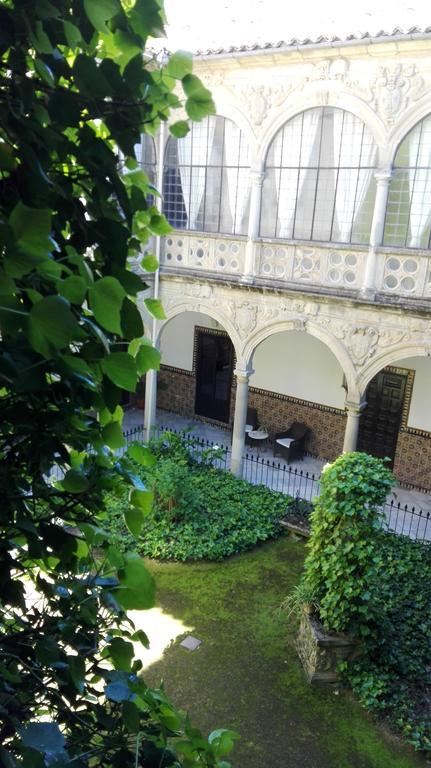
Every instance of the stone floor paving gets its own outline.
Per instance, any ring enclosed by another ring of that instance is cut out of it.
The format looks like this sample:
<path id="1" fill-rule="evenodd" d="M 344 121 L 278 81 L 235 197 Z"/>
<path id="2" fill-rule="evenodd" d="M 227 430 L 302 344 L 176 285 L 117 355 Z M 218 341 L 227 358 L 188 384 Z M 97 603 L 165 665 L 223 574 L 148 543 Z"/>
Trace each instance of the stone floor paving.
<path id="1" fill-rule="evenodd" d="M 249 482 L 266 484 L 274 490 L 308 499 L 314 498 L 318 493 L 318 485 L 317 480 L 326 462 L 310 455 L 287 466 L 278 458 L 274 458 L 272 446 L 267 444 L 254 450 L 246 446 L 245 453 L 244 476 Z M 390 513 L 390 527 L 401 533 L 405 533 L 413 538 L 424 538 L 431 541 L 431 520 L 427 520 L 431 514 L 431 494 L 395 486 L 388 500 L 394 507 Z M 231 431 L 209 423 L 163 410 L 157 410 L 157 427 L 178 430 L 190 430 L 193 435 L 215 446 L 224 447 L 231 451 Z M 143 426 L 143 412 L 136 409 L 130 409 L 125 413 L 124 422 L 125 431 Z M 405 513 L 404 506 L 422 514 L 419 519 L 416 514 Z"/>

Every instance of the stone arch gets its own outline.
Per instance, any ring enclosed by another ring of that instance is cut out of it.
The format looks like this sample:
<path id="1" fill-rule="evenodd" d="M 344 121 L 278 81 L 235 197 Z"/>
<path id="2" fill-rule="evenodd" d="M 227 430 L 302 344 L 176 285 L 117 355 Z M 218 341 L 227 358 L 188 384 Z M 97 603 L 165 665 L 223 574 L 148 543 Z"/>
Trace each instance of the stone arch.
<path id="1" fill-rule="evenodd" d="M 346 378 L 349 402 L 360 402 L 360 392 L 357 381 L 356 369 L 346 349 L 342 343 L 318 324 L 304 318 L 292 318 L 273 323 L 257 329 L 245 342 L 242 355 L 246 368 L 252 368 L 253 355 L 257 347 L 267 338 L 277 333 L 294 330 L 307 332 L 322 342 L 336 358 Z"/>
<path id="2" fill-rule="evenodd" d="M 371 380 L 384 368 L 395 363 L 401 359 L 411 357 L 426 357 L 431 355 L 430 347 L 423 343 L 415 345 L 411 344 L 403 344 L 395 346 L 372 359 L 359 375 L 357 382 L 362 399 L 365 395 L 366 389 Z"/>
<path id="3" fill-rule="evenodd" d="M 157 329 L 156 346 L 159 347 L 162 333 L 167 324 L 176 317 L 187 312 L 196 312 L 206 314 L 218 323 L 228 334 L 234 348 L 238 368 L 242 368 L 243 359 L 241 356 L 241 343 L 237 332 L 231 321 L 227 318 L 212 304 L 197 300 L 195 301 L 183 301 L 177 304 L 171 306 L 165 310 L 166 320 L 161 323 Z"/>
<path id="4" fill-rule="evenodd" d="M 382 121 L 373 109 L 360 98 L 349 93 L 336 88 L 333 82 L 324 83 L 325 89 L 325 98 L 322 98 L 322 84 L 310 84 L 300 95 L 296 90 L 282 106 L 271 112 L 270 117 L 266 122 L 259 142 L 257 154 L 257 169 L 263 171 L 265 167 L 266 157 L 271 143 L 279 130 L 292 118 L 309 109 L 323 107 L 334 107 L 351 113 L 362 120 L 373 136 L 378 148 L 379 166 L 387 139 L 387 131 Z"/>
<path id="5" fill-rule="evenodd" d="M 431 115 L 431 104 L 428 96 L 425 101 L 422 99 L 416 103 L 405 112 L 401 120 L 393 128 L 387 139 L 387 162 L 392 167 L 394 163 L 396 154 L 399 147 L 410 131 L 420 122 L 427 117 Z"/>

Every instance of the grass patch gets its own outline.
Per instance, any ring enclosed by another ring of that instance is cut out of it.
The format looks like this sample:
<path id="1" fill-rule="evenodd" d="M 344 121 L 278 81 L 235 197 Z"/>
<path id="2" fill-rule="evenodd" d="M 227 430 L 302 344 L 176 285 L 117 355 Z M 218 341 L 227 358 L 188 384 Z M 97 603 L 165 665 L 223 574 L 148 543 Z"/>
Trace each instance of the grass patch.
<path id="1" fill-rule="evenodd" d="M 232 764 L 237 768 L 371 768 L 411 768 L 425 765 L 422 760 L 383 731 L 347 692 L 338 694 L 310 687 L 306 681 L 292 644 L 297 627 L 293 616 L 289 621 L 279 607 L 284 597 L 298 581 L 303 567 L 304 544 L 283 537 L 221 562 L 170 563 L 148 562 L 156 579 L 158 602 L 164 611 L 183 621 L 203 643 L 197 651 L 190 653 L 179 647 L 179 639 L 166 650 L 163 658 L 144 673 L 150 684 L 165 678 L 167 691 L 176 705 L 190 712 L 193 722 L 205 732 L 222 725 L 242 734 L 232 753 Z"/>

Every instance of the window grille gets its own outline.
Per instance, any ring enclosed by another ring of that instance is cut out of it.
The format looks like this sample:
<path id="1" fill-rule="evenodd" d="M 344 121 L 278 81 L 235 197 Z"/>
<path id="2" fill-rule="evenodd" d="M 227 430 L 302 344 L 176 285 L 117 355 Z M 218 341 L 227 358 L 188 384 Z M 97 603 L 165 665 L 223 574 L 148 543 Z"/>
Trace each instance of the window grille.
<path id="1" fill-rule="evenodd" d="M 384 245 L 415 248 L 430 248 L 431 228 L 431 114 L 413 128 L 400 144 L 394 161 L 393 177 L 391 181 L 385 220 Z"/>
<path id="2" fill-rule="evenodd" d="M 377 151 L 373 137 L 363 122 L 351 113 L 335 108 L 313 108 L 298 115 L 284 125 L 275 137 L 268 151 L 262 199 L 260 232 L 262 237 L 326 241 L 346 243 L 368 243 L 375 198 L 375 186 L 374 173 Z"/>
<path id="3" fill-rule="evenodd" d="M 189 134 L 183 139 L 169 138 L 166 148 L 163 185 L 163 210 L 171 225 L 177 228 L 231 234 L 246 234 L 247 230 L 250 188 L 249 177 L 250 155 L 249 146 L 242 132 L 232 121 L 216 116 L 192 125 Z"/>

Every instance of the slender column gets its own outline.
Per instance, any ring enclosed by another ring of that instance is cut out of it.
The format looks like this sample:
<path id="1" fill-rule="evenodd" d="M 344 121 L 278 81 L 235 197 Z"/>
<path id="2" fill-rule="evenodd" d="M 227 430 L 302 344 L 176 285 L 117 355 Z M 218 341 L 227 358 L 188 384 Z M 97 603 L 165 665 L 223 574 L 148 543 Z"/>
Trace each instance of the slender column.
<path id="1" fill-rule="evenodd" d="M 145 439 L 146 441 L 150 440 L 152 427 L 156 424 L 156 414 L 157 392 L 157 372 L 152 369 L 146 373 L 145 390 L 144 426 L 145 432 Z"/>
<path id="2" fill-rule="evenodd" d="M 250 281 L 256 275 L 256 260 L 257 244 L 256 240 L 259 236 L 260 218 L 262 193 L 262 189 L 264 177 L 264 173 L 257 171 L 251 171 L 250 177 L 251 181 L 250 208 L 248 231 L 248 238 L 246 246 L 244 275 L 245 279 Z"/>
<path id="3" fill-rule="evenodd" d="M 145 434 L 145 439 L 149 440 L 151 436 L 151 429 L 156 423 L 157 383 L 157 372 L 151 368 L 146 375 L 145 404 L 144 418 Z M 159 131 L 157 177 L 157 181 L 160 190 L 162 189 L 166 125 L 162 123 Z M 154 278 L 154 285 L 152 293 L 153 297 L 157 299 L 159 296 L 159 289 L 160 271 L 158 267 L 155 273 Z M 151 341 L 154 347 L 157 341 L 157 318 L 151 317 Z M 157 235 L 155 246 L 155 255 L 159 264 L 161 256 L 161 237 Z M 160 213 L 162 212 L 162 197 L 156 197 L 156 205 Z"/>
<path id="4" fill-rule="evenodd" d="M 380 171 L 375 173 L 376 185 L 376 196 L 372 223 L 370 235 L 370 244 L 367 259 L 362 292 L 365 294 L 371 294 L 376 290 L 377 247 L 381 245 L 383 241 L 384 228 L 390 180 L 392 175 L 390 171 Z"/>
<path id="5" fill-rule="evenodd" d="M 244 448 L 245 444 L 245 432 L 248 402 L 248 397 L 249 377 L 253 371 L 236 369 L 234 372 L 236 376 L 237 385 L 232 440 L 232 448 L 231 471 L 234 475 L 240 477 L 242 473 Z"/>
<path id="6" fill-rule="evenodd" d="M 343 453 L 355 451 L 357 448 L 357 444 L 359 428 L 359 422 L 362 411 L 366 405 L 366 402 L 358 403 L 353 403 L 346 400 L 345 405 L 347 412 L 347 421 L 346 425 L 343 449 Z"/>

